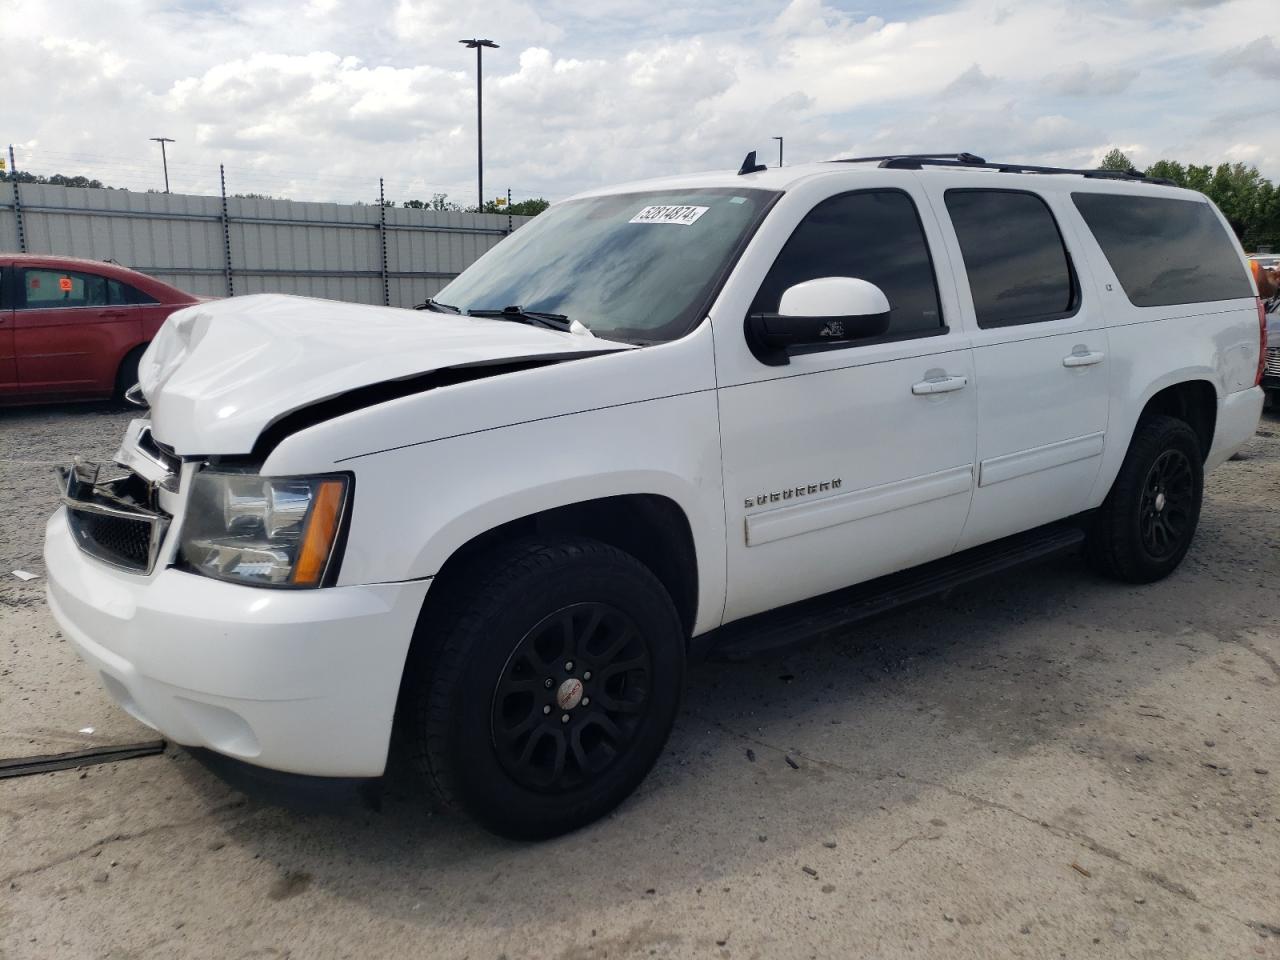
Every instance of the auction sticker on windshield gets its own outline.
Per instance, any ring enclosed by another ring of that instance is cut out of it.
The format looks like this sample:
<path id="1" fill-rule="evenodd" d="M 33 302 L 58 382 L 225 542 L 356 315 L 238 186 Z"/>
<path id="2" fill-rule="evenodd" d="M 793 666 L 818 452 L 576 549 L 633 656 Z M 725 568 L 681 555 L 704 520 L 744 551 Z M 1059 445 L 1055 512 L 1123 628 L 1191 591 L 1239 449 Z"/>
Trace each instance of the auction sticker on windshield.
<path id="1" fill-rule="evenodd" d="M 704 206 L 671 205 L 656 205 L 644 207 L 628 223 L 692 225 L 710 208 Z"/>

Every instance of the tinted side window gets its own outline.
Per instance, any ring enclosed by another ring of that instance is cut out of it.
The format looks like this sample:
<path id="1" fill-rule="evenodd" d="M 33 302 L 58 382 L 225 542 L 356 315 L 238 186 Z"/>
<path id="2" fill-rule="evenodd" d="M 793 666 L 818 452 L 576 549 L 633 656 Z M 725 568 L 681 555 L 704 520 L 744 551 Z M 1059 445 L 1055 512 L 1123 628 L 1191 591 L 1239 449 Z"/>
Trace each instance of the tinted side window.
<path id="1" fill-rule="evenodd" d="M 1230 237 L 1208 203 L 1182 199 L 1095 193 L 1072 193 L 1073 201 L 1099 244 L 1130 302 L 1139 307 L 1169 305 L 1254 297 L 1254 291 Z"/>
<path id="2" fill-rule="evenodd" d="M 42 269 L 26 269 L 22 271 L 24 298 L 17 306 L 30 309 L 99 306 L 106 306 L 108 297 L 107 284 L 105 277 L 83 273 Z"/>
<path id="3" fill-rule="evenodd" d="M 0 267 L 0 310 L 5 310 L 12 309 L 13 305 L 11 301 L 10 280 L 11 268 L 7 267 Z"/>
<path id="4" fill-rule="evenodd" d="M 895 189 L 857 192 L 830 198 L 815 206 L 794 231 L 768 273 L 752 305 L 751 312 L 776 312 L 783 292 L 794 284 L 825 277 L 853 277 L 875 284 L 885 293 L 891 308 L 888 338 L 943 330 L 938 290 L 927 243 L 914 203 L 908 195 Z"/>
<path id="5" fill-rule="evenodd" d="M 1053 215 L 1041 198 L 1031 192 L 959 189 L 946 191 L 945 202 L 959 241 L 980 328 L 986 328 L 1051 320 L 1071 315 L 1078 305 L 1077 287 L 1070 261 Z"/>
<path id="6" fill-rule="evenodd" d="M 128 303 L 137 305 L 154 304 L 159 302 L 156 298 L 130 285 L 121 283 Z"/>

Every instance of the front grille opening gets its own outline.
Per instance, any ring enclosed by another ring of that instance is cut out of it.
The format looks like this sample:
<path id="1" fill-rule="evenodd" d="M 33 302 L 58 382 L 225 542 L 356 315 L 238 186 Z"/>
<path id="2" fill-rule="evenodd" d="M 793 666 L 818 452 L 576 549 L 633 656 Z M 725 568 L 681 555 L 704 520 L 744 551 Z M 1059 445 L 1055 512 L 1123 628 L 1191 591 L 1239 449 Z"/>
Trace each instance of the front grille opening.
<path id="1" fill-rule="evenodd" d="M 1264 372 L 1270 375 L 1280 376 L 1280 347 L 1270 347 L 1267 351 Z"/>
<path id="2" fill-rule="evenodd" d="M 150 554 L 152 521 L 111 516 L 68 508 L 69 527 L 83 551 L 109 564 L 142 573 L 147 572 L 150 566 Z"/>

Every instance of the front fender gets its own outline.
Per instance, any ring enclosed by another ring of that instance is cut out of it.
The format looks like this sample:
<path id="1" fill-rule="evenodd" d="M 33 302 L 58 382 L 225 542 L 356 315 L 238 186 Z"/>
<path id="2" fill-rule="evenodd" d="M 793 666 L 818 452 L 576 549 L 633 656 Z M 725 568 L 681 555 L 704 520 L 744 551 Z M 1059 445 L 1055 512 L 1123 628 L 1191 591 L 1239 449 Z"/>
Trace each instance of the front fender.
<path id="1" fill-rule="evenodd" d="M 723 610 L 725 575 L 725 526 L 714 391 L 703 391 L 485 431 L 362 457 L 345 465 L 355 470 L 355 499 L 340 579 L 341 584 L 373 583 L 433 577 L 456 550 L 478 535 L 512 521 L 558 507 L 595 499 L 633 494 L 651 494 L 669 498 L 684 512 L 692 533 L 698 569 L 699 596 L 694 632 L 717 626 Z M 663 429 L 677 423 L 679 430 Z"/>

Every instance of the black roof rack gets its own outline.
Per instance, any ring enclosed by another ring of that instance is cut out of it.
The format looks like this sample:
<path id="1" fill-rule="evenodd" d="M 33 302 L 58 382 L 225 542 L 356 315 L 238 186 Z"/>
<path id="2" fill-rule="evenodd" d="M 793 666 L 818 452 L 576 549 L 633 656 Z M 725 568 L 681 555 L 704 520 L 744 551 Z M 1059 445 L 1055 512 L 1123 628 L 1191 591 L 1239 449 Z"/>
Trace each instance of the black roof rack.
<path id="1" fill-rule="evenodd" d="M 1177 186 L 1169 179 L 1148 177 L 1133 169 L 1122 171 L 1099 169 L 1082 169 L 1031 165 L 1012 163 L 988 162 L 983 158 L 967 152 L 942 154 L 906 154 L 850 158 L 842 158 L 833 162 L 855 163 L 860 162 L 877 162 L 879 167 L 895 169 L 921 169 L 926 166 L 952 167 L 991 170 L 996 172 L 1038 174 L 1069 174 L 1096 179 L 1107 179 Z"/>

